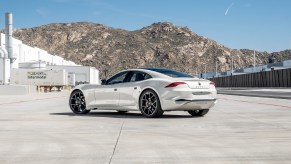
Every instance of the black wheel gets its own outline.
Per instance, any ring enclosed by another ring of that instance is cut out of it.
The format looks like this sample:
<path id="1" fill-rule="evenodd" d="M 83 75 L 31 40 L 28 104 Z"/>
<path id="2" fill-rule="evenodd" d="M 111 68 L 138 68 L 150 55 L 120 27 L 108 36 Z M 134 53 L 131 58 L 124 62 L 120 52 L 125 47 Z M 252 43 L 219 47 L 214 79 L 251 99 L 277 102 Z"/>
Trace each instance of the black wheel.
<path id="1" fill-rule="evenodd" d="M 90 110 L 86 110 L 86 105 L 85 98 L 83 94 L 80 90 L 77 90 L 73 92 L 72 93 L 70 97 L 69 104 L 72 111 L 76 114 L 86 114 L 91 111 Z"/>
<path id="2" fill-rule="evenodd" d="M 188 111 L 189 114 L 193 116 L 203 116 L 208 113 L 209 109 L 205 109 L 201 110 L 196 110 Z"/>
<path id="3" fill-rule="evenodd" d="M 153 90 L 147 89 L 148 90 L 143 91 L 139 99 L 139 108 L 142 114 L 147 117 L 151 118 L 155 118 L 160 117 L 163 113 L 164 112 L 161 107 L 159 98 L 158 96 Z"/>
<path id="4" fill-rule="evenodd" d="M 118 113 L 123 114 L 127 113 L 129 111 L 121 111 L 117 110 Z"/>

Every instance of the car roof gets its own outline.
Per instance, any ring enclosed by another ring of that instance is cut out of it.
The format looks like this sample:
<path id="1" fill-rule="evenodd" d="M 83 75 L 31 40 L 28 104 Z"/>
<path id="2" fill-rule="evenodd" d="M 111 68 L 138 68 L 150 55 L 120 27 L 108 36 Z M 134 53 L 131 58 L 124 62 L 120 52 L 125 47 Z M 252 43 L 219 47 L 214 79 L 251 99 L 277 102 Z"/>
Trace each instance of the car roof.
<path id="1" fill-rule="evenodd" d="M 156 71 L 171 71 L 171 69 L 163 68 L 140 68 L 142 69 Z"/>
<path id="2" fill-rule="evenodd" d="M 147 73 L 153 77 L 154 78 L 168 78 L 166 79 L 172 78 L 168 76 L 158 72 L 154 71 L 156 69 L 154 68 L 149 68 L 151 69 L 143 68 L 138 68 L 136 69 L 129 69 L 121 71 L 121 72 L 126 71 L 139 71 Z"/>
<path id="3" fill-rule="evenodd" d="M 155 71 L 162 71 L 160 70 L 165 71 L 175 71 L 170 69 L 164 68 L 137 68 L 135 69 L 127 69 L 129 70 L 133 70 L 146 71 L 144 70 L 148 71 L 146 70 Z"/>

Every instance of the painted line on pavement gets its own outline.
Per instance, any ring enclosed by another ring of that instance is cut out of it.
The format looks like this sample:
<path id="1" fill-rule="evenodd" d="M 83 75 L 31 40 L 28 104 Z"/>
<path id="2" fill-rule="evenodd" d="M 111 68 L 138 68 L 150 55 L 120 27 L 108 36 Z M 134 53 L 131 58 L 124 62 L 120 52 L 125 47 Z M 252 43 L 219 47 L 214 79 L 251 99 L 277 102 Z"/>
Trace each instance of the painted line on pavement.
<path id="1" fill-rule="evenodd" d="M 286 108 L 290 108 L 291 110 L 291 106 L 287 106 L 275 104 L 263 103 L 254 102 L 250 101 L 240 100 L 225 98 L 221 98 L 219 99 L 230 100 L 240 102 L 250 103 L 255 104 L 264 105 L 273 106 Z"/>

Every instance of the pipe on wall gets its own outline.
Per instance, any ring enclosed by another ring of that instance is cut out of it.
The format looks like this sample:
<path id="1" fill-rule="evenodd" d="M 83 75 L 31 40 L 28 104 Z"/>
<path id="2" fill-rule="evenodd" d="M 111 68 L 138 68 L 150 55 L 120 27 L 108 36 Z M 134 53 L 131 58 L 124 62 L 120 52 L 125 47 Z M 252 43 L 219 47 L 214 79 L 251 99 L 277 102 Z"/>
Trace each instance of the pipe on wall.
<path id="1" fill-rule="evenodd" d="M 6 39 L 5 37 L 5 43 L 6 49 L 8 53 L 8 57 L 7 55 L 6 58 L 9 58 L 11 63 L 13 62 L 13 51 L 12 34 L 12 28 L 13 28 L 12 24 L 13 22 L 12 17 L 12 13 L 8 12 L 9 13 L 5 13 L 6 22 L 5 35 Z"/>

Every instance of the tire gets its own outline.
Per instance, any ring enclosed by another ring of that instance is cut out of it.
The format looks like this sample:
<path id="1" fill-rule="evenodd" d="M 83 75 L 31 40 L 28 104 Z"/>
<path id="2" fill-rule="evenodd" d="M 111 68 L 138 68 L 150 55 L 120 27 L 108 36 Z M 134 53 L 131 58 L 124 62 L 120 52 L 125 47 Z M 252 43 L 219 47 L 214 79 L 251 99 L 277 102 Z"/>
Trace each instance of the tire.
<path id="1" fill-rule="evenodd" d="M 121 111 L 117 110 L 118 113 L 123 114 L 127 113 L 129 111 Z"/>
<path id="2" fill-rule="evenodd" d="M 153 90 L 149 89 L 148 89 L 144 91 L 143 91 L 141 95 L 140 94 L 139 103 L 139 108 L 141 112 L 145 117 L 152 118 L 157 118 L 163 115 L 164 112 L 161 107 L 160 101 L 158 96 Z"/>
<path id="3" fill-rule="evenodd" d="M 72 93 L 69 100 L 69 104 L 70 108 L 73 112 L 73 113 L 78 114 L 86 114 L 90 112 L 91 111 L 86 109 L 86 105 L 85 98 L 83 94 L 80 90 L 77 90 L 73 92 Z"/>
<path id="4" fill-rule="evenodd" d="M 189 114 L 193 116 L 200 116 L 201 117 L 205 115 L 209 112 L 209 109 L 205 109 L 201 110 L 196 110 L 188 111 Z"/>

